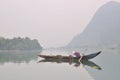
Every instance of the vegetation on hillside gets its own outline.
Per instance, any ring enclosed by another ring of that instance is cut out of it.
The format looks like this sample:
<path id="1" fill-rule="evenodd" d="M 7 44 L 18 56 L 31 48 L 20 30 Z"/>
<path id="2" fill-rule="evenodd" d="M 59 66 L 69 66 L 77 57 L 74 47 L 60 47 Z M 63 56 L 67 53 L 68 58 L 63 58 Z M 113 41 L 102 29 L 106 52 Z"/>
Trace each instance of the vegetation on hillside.
<path id="1" fill-rule="evenodd" d="M 36 39 L 32 40 L 29 38 L 28 37 L 24 38 L 19 37 L 17 38 L 9 39 L 1 37 L 0 38 L 0 50 L 41 50 L 42 48 L 38 41 Z"/>

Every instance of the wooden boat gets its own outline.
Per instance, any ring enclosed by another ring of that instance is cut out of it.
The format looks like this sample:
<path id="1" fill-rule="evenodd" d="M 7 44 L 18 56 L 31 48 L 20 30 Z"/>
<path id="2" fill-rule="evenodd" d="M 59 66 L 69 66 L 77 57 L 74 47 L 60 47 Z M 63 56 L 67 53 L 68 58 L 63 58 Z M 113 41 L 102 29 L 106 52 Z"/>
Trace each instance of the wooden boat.
<path id="1" fill-rule="evenodd" d="M 53 56 L 54 55 L 50 56 L 52 55 L 41 55 L 43 54 L 37 56 L 47 59 L 56 59 L 69 60 L 74 60 L 72 59 L 76 60 L 80 60 L 79 59 L 83 60 L 87 60 L 91 59 L 95 57 L 101 53 L 101 51 L 94 53 L 91 54 L 78 57 L 74 57 L 68 56 L 57 55 Z"/>

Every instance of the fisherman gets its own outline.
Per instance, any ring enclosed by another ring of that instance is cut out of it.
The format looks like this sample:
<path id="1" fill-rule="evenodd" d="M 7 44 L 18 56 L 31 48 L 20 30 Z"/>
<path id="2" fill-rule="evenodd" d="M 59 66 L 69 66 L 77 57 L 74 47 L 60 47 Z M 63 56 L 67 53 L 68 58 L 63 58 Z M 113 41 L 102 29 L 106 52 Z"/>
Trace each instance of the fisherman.
<path id="1" fill-rule="evenodd" d="M 80 58 L 80 53 L 75 51 L 73 51 L 72 54 L 69 55 L 69 60 L 73 59 L 75 57 Z"/>
<path id="2" fill-rule="evenodd" d="M 80 57 L 80 52 L 73 51 L 73 55 L 78 58 Z"/>
<path id="3" fill-rule="evenodd" d="M 75 57 L 79 58 L 79 61 L 81 61 L 84 55 L 85 54 L 80 55 L 80 52 L 75 52 L 75 51 L 72 53 L 76 56 Z"/>

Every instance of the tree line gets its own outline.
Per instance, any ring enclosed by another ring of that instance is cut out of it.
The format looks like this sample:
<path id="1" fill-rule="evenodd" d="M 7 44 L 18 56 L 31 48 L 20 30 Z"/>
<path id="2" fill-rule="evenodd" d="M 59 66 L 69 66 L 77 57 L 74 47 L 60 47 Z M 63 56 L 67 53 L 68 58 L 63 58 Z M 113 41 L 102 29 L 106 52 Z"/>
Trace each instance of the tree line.
<path id="1" fill-rule="evenodd" d="M 28 37 L 23 38 L 19 37 L 16 37 L 12 39 L 4 38 L 5 37 L 0 37 L 0 50 L 41 50 L 42 48 L 38 41 L 39 40 L 34 39 L 32 40 Z"/>

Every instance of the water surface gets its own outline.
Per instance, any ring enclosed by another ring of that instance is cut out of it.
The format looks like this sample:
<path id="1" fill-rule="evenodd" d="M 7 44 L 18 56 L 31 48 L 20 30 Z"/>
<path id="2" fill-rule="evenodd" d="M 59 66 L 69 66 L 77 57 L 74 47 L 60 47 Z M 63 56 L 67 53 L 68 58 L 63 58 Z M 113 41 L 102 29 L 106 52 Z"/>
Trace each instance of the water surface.
<path id="1" fill-rule="evenodd" d="M 84 53 L 85 49 L 75 48 L 71 49 L 50 49 L 44 50 L 41 52 L 32 52 L 28 51 L 24 52 L 23 51 L 15 52 L 0 52 L 0 79 L 3 80 L 69 80 L 67 79 L 72 80 L 115 80 L 120 79 L 119 74 L 120 74 L 119 69 L 120 65 L 119 60 L 120 62 L 120 50 L 118 49 L 108 49 L 110 48 L 102 49 L 89 49 L 85 52 Z M 42 60 L 44 60 L 36 55 L 43 54 L 56 55 L 60 54 L 65 55 L 69 55 L 73 50 L 78 51 L 82 53 L 88 54 L 102 50 L 102 53 L 98 56 L 90 61 L 83 64 L 79 64 L 66 62 L 38 62 Z M 95 64 L 101 68 L 102 69 L 98 69 L 94 66 L 93 65 Z"/>

